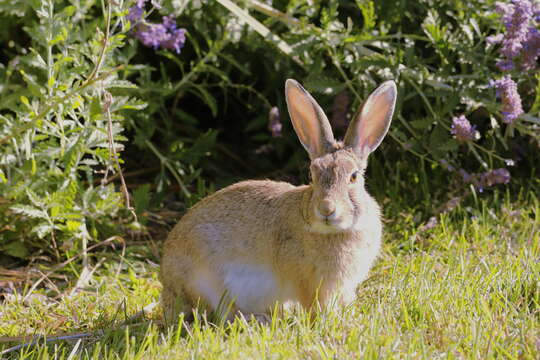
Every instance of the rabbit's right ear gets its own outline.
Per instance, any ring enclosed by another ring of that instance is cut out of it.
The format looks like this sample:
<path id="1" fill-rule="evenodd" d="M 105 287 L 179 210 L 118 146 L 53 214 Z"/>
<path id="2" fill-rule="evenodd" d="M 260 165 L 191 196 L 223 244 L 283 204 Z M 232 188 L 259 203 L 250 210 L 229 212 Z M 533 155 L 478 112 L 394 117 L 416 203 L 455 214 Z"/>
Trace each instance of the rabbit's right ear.
<path id="1" fill-rule="evenodd" d="M 396 103 L 397 93 L 396 84 L 392 81 L 386 81 L 374 91 L 368 98 L 350 124 L 345 135 L 344 144 L 352 148 L 361 159 L 366 160 L 368 155 L 378 147 L 385 136 L 389 128 Z"/>
<path id="2" fill-rule="evenodd" d="M 286 101 L 294 129 L 300 141 L 309 154 L 312 160 L 331 151 L 335 147 L 335 142 L 332 130 L 328 120 L 322 109 L 308 92 L 296 81 L 292 79 L 287 79 L 285 86 Z"/>

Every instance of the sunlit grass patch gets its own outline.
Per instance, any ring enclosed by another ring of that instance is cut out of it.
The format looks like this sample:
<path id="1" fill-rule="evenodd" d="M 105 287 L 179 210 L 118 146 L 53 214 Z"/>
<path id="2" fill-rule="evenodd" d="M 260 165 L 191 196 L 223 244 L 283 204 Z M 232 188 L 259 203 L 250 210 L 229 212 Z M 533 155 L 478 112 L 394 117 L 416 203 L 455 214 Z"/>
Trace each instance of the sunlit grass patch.
<path id="1" fill-rule="evenodd" d="M 67 358 L 72 352 L 74 357 L 103 359 L 126 358 L 203 358 L 207 359 L 256 358 L 466 358 L 474 359 L 499 358 L 537 359 L 540 353 L 540 293 L 538 284 L 540 276 L 539 203 L 532 197 L 519 203 L 503 202 L 497 209 L 481 203 L 475 208 L 461 208 L 437 218 L 437 224 L 428 229 L 421 226 L 406 231 L 390 222 L 387 228 L 387 240 L 383 252 L 370 277 L 359 289 L 357 301 L 349 307 L 331 309 L 312 318 L 298 308 L 273 319 L 272 324 L 262 325 L 253 320 L 238 319 L 232 323 L 212 323 L 201 315 L 193 323 L 167 328 L 158 324 L 162 314 L 157 309 L 148 319 L 129 326 L 120 326 L 125 319 L 159 298 L 160 286 L 157 276 L 158 267 L 145 260 L 145 248 L 129 248 L 124 262 L 110 258 L 96 272 L 89 286 L 75 294 L 55 299 L 45 296 L 37 296 L 22 304 L 20 295 L 14 295 L 5 301 L 1 310 L 0 332 L 3 337 L 27 334 L 52 334 L 56 332 L 92 332 L 92 336 L 81 339 L 38 344 L 3 355 L 8 358 Z"/>

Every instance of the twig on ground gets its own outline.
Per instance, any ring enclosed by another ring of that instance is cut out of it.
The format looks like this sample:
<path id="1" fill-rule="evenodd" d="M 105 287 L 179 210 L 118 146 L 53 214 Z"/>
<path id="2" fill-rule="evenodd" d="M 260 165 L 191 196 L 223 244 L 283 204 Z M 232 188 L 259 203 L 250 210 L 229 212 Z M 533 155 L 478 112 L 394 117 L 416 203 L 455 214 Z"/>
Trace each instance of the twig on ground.
<path id="1" fill-rule="evenodd" d="M 55 266 L 49 271 L 43 275 L 35 282 L 33 284 L 26 295 L 23 297 L 23 302 L 28 298 L 37 287 L 42 282 L 52 274 L 82 256 L 87 252 L 93 249 L 110 243 L 115 240 L 119 240 L 122 242 L 124 242 L 123 238 L 116 236 L 112 236 L 112 237 L 91 246 L 86 249 L 63 262 Z"/>
<path id="2" fill-rule="evenodd" d="M 118 265 L 117 271 L 116 272 L 115 276 L 117 279 L 119 275 L 125 258 L 126 245 L 124 242 L 122 245 L 122 251 L 120 257 L 120 262 Z"/>
<path id="3" fill-rule="evenodd" d="M 143 319 L 143 321 L 146 321 L 146 315 L 150 314 L 154 309 L 158 306 L 159 302 L 153 302 L 144 307 L 138 312 L 133 315 L 129 318 L 124 321 L 123 321 L 122 325 L 128 325 L 135 321 L 140 320 L 138 319 Z"/>
<path id="4" fill-rule="evenodd" d="M 128 327 L 135 327 L 148 324 L 148 321 L 132 324 L 126 324 L 124 323 L 111 329 L 102 329 L 89 332 L 71 333 L 61 333 L 48 336 L 41 335 L 31 336 L 5 337 L 0 337 L 0 343 L 21 342 L 25 342 L 14 346 L 0 352 L 0 355 L 4 355 L 14 351 L 16 351 L 26 347 L 35 345 L 42 341 L 46 343 L 58 341 L 81 339 L 92 337 L 105 337 L 106 331 L 117 330 Z M 160 321 L 153 321 L 159 325 Z M 150 306 L 149 304 L 145 309 Z"/>
<path id="5" fill-rule="evenodd" d="M 39 273 L 51 287 L 52 288 L 56 291 L 57 294 L 61 294 L 61 292 L 54 282 L 47 276 L 42 271 L 38 270 Z"/>
<path id="6" fill-rule="evenodd" d="M 59 334 L 51 336 L 40 336 L 6 337 L 0 338 L 0 343 L 16 342 L 21 341 L 25 341 L 24 343 L 11 347 L 2 351 L 0 355 L 4 355 L 11 352 L 16 351 L 28 346 L 32 346 L 37 344 L 43 339 L 46 343 L 55 341 L 68 340 L 79 339 L 88 337 L 93 336 L 103 336 L 104 332 L 103 330 L 93 332 L 85 333 Z"/>
<path id="7" fill-rule="evenodd" d="M 79 289 L 85 286 L 86 286 L 94 273 L 103 263 L 105 260 L 105 258 L 101 258 L 95 266 L 90 270 L 80 276 L 76 284 L 69 292 L 69 296 L 73 296 Z"/>

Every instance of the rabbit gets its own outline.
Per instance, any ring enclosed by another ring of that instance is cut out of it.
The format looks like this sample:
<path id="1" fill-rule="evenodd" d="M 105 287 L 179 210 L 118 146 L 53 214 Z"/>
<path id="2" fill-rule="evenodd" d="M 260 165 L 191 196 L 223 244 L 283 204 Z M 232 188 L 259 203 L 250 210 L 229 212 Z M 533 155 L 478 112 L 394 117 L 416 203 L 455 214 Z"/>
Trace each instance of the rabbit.
<path id="1" fill-rule="evenodd" d="M 299 304 L 309 311 L 325 307 L 330 301 L 345 305 L 355 300 L 357 286 L 365 279 L 381 247 L 382 226 L 379 205 L 364 189 L 364 174 L 369 154 L 377 148 L 386 134 L 390 125 L 397 97 L 397 90 L 394 81 L 384 82 L 371 94 L 350 123 L 343 141 L 335 141 L 328 118 L 312 96 L 296 80 L 288 79 L 285 85 L 286 102 L 295 132 L 310 158 L 311 184 L 296 187 L 288 183 L 265 180 L 248 180 L 228 186 L 203 199 L 192 207 L 175 226 L 164 243 L 160 277 L 163 287 L 161 300 L 166 321 L 175 320 L 181 312 L 189 317 L 194 308 L 201 306 L 210 311 L 217 311 L 224 304 L 229 304 L 227 318 L 232 319 L 236 316 L 268 316 L 277 303 Z"/>

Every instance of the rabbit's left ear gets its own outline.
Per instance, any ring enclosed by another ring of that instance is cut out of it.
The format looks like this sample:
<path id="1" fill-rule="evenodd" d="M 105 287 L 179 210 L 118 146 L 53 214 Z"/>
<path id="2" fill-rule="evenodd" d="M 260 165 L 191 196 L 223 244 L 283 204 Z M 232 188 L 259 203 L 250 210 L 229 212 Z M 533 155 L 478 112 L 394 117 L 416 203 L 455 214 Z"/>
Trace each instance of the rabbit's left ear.
<path id="1" fill-rule="evenodd" d="M 286 101 L 288 109 L 294 129 L 300 141 L 309 154 L 311 159 L 314 159 L 330 152 L 335 148 L 335 142 L 332 130 L 329 122 L 324 112 L 312 96 L 296 81 L 292 79 L 287 79 L 285 86 Z"/>
<path id="2" fill-rule="evenodd" d="M 363 160 L 380 145 L 389 128 L 394 110 L 397 96 L 397 91 L 396 84 L 392 81 L 387 81 L 381 85 L 370 95 L 352 121 L 347 130 L 344 141 L 344 144 L 354 149 L 355 153 Z"/>

